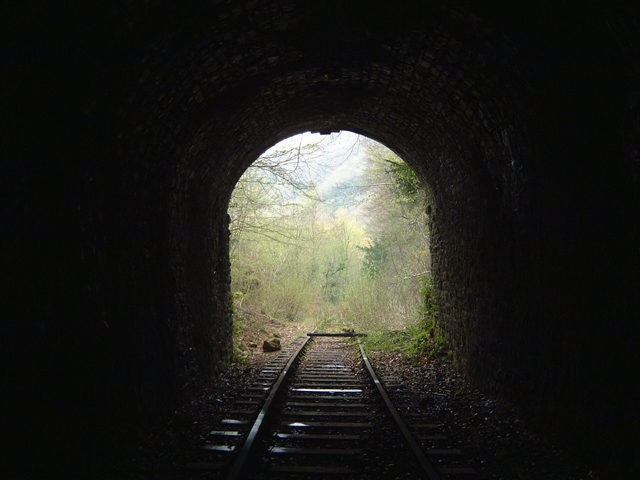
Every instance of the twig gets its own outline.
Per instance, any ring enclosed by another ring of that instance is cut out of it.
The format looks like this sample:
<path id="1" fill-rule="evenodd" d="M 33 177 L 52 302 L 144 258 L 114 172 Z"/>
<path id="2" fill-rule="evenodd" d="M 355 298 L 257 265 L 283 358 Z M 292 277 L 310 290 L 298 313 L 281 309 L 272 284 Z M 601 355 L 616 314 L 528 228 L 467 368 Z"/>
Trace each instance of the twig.
<path id="1" fill-rule="evenodd" d="M 404 277 L 397 281 L 393 282 L 389 282 L 385 284 L 387 286 L 396 284 L 409 279 L 416 278 L 422 276 L 431 274 L 430 270 L 426 270 L 426 271 L 411 275 Z"/>

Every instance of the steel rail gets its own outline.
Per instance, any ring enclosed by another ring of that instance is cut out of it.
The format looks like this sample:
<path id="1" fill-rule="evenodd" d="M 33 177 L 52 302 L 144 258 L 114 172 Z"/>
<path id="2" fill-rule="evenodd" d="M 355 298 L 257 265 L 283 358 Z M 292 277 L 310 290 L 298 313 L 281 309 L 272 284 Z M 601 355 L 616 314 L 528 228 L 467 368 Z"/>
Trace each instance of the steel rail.
<path id="1" fill-rule="evenodd" d="M 382 397 L 385 403 L 387 408 L 410 448 L 427 476 L 429 480 L 441 480 L 441 475 L 437 472 L 428 459 L 396 409 L 378 378 L 365 352 L 360 339 L 358 337 L 358 343 L 363 360 L 378 391 Z"/>
<path id="2" fill-rule="evenodd" d="M 226 480 L 235 480 L 239 478 L 241 473 L 244 469 L 251 452 L 257 440 L 261 433 L 265 420 L 270 413 L 270 409 L 278 393 L 280 388 L 284 383 L 291 370 L 291 368 L 303 349 L 309 342 L 312 337 L 308 335 L 306 338 L 293 354 L 281 372 L 277 380 L 271 389 L 264 404 L 252 426 L 252 427 L 243 445 L 226 477 Z"/>
<path id="3" fill-rule="evenodd" d="M 358 337 L 367 336 L 366 334 L 362 333 L 347 332 L 335 333 L 322 333 L 310 332 L 306 334 L 309 336 L 337 337 Z"/>

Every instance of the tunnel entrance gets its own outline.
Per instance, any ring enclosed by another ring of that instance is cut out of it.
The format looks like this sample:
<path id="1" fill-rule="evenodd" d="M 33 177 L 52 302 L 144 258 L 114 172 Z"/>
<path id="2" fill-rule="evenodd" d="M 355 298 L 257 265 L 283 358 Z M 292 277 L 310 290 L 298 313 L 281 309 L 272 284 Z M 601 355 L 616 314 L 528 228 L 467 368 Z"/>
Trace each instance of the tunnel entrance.
<path id="1" fill-rule="evenodd" d="M 432 329 L 437 309 L 430 266 L 426 189 L 418 176 L 404 161 L 380 143 L 347 130 L 322 136 L 308 132 L 283 140 L 260 156 L 239 179 L 229 204 L 230 226 L 231 294 L 233 301 L 234 340 L 234 358 L 243 358 L 279 342 L 278 328 L 337 329 L 374 333 L 382 337 L 383 331 L 419 332 L 421 328 Z"/>
<path id="2" fill-rule="evenodd" d="M 180 7 L 164 2 L 78 7 L 23 3 L 10 7 L 8 104 L 10 153 L 2 171 L 7 201 L 3 203 L 7 311 L 5 385 L 23 445 L 40 438 L 40 470 L 83 464 L 88 471 L 112 438 L 123 439 L 146 420 L 157 419 L 226 369 L 232 354 L 228 204 L 237 180 L 256 158 L 277 141 L 303 131 L 356 131 L 389 146 L 429 183 L 428 201 L 432 274 L 439 301 L 439 330 L 451 347 L 456 368 L 483 389 L 504 396 L 615 472 L 637 468 L 638 395 L 630 392 L 629 372 L 638 369 L 639 213 L 639 69 L 637 12 L 630 6 L 557 3 L 546 9 L 537 2 L 515 2 L 505 7 L 465 1 L 399 2 L 391 9 L 368 2 L 254 2 L 190 2 Z M 35 459 L 11 454 L 19 470 Z M 77 462 L 64 462 L 69 450 L 76 451 Z"/>

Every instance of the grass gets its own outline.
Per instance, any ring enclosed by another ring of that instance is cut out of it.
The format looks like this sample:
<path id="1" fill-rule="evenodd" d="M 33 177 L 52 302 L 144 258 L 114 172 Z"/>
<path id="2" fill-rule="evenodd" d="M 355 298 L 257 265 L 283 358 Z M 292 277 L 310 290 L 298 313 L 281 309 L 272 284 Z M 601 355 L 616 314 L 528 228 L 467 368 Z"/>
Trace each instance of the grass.
<path id="1" fill-rule="evenodd" d="M 378 330 L 369 332 L 367 337 L 364 338 L 363 343 L 367 352 L 376 351 L 400 352 L 407 358 L 412 361 L 418 361 L 426 357 L 431 358 L 448 354 L 448 349 L 446 343 L 443 338 L 435 335 L 433 320 L 429 318 L 425 318 L 417 323 L 412 324 L 401 330 Z"/>

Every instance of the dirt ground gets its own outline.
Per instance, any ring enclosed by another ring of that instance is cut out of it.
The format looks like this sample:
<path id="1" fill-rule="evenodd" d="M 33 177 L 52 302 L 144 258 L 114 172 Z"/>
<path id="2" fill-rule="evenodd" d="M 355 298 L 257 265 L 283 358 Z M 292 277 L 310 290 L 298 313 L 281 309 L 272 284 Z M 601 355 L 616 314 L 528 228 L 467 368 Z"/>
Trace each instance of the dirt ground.
<path id="1" fill-rule="evenodd" d="M 545 438 L 519 416 L 515 407 L 506 402 L 484 395 L 454 370 L 448 357 L 425 359 L 418 365 L 397 352 L 374 352 L 370 355 L 379 374 L 397 378 L 399 386 L 387 388 L 400 413 L 420 414 L 426 417 L 425 422 L 442 424 L 442 430 L 464 454 L 483 479 L 543 479 L 584 480 L 601 478 L 596 472 L 561 448 Z"/>

